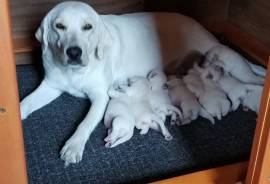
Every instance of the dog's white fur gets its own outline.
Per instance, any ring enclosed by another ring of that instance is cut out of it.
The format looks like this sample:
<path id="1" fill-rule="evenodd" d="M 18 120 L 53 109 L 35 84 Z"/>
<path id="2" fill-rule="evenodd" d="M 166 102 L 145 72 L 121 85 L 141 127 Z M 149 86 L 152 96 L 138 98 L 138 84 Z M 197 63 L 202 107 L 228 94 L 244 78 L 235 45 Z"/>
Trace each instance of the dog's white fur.
<path id="1" fill-rule="evenodd" d="M 150 84 L 150 91 L 149 98 L 151 106 L 151 107 L 162 120 L 165 121 L 167 116 L 171 115 L 173 117 L 177 117 L 182 118 L 182 114 L 180 110 L 172 104 L 171 99 L 170 101 L 169 93 L 168 89 L 166 85 L 167 79 L 166 75 L 161 71 L 159 70 L 153 70 L 148 74 L 147 79 L 149 80 Z"/>
<path id="2" fill-rule="evenodd" d="M 232 109 L 233 111 L 237 109 L 241 103 L 241 102 L 247 95 L 249 91 L 254 90 L 256 91 L 260 89 L 262 87 L 258 85 L 244 83 L 233 77 L 229 74 L 227 72 L 223 73 L 222 70 L 219 69 L 215 67 L 215 69 L 210 73 L 213 75 L 213 79 L 212 80 L 216 82 L 227 95 L 231 101 L 232 103 Z M 208 66 L 211 67 L 213 66 Z"/>
<path id="3" fill-rule="evenodd" d="M 205 108 L 207 112 L 209 112 L 212 116 L 217 117 L 218 120 L 221 120 L 222 116 L 225 116 L 230 110 L 231 106 L 229 100 L 228 100 L 226 95 L 216 84 L 212 79 L 212 77 L 211 70 L 215 70 L 212 67 L 202 68 L 195 64 L 194 66 L 195 68 L 200 74 L 204 87 L 204 93 L 200 94 L 199 95 L 199 101 L 201 105 Z"/>
<path id="4" fill-rule="evenodd" d="M 183 125 L 190 123 L 191 121 L 196 119 L 199 115 L 207 119 L 214 125 L 215 121 L 213 117 L 206 111 L 201 106 L 196 97 L 193 93 L 189 91 L 187 87 L 185 85 L 182 79 L 178 78 L 175 77 L 177 76 L 170 76 L 168 82 L 167 82 L 169 90 L 169 94 L 172 102 L 175 106 L 181 108 L 183 117 L 181 121 L 176 121 L 176 124 Z"/>
<path id="5" fill-rule="evenodd" d="M 258 114 L 260 105 L 261 99 L 263 88 L 263 86 L 260 86 L 259 88 L 252 90 L 248 91 L 247 95 L 243 98 L 242 103 L 242 104 L 244 107 L 248 107 L 250 109 L 254 111 Z"/>
<path id="6" fill-rule="evenodd" d="M 42 52 L 43 64 L 45 71 L 44 79 L 38 88 L 21 102 L 21 115 L 22 119 L 26 119 L 31 113 L 41 108 L 51 102 L 64 92 L 67 92 L 78 97 L 85 97 L 90 99 L 92 103 L 91 109 L 72 136 L 65 144 L 60 153 L 61 159 L 68 163 L 77 163 L 81 161 L 85 145 L 89 137 L 103 116 L 109 99 L 107 92 L 108 88 L 115 81 L 125 80 L 129 77 L 137 75 L 145 77 L 150 71 L 156 68 L 161 68 L 161 62 L 170 67 L 175 59 L 185 58 L 191 51 L 196 50 L 203 54 L 211 48 L 219 44 L 215 38 L 193 19 L 178 14 L 158 13 L 137 13 L 118 16 L 114 15 L 98 15 L 91 7 L 84 3 L 70 1 L 61 3 L 52 9 L 45 17 L 36 33 L 36 37 L 42 44 Z M 66 55 L 66 49 L 74 44 L 82 48 L 81 65 L 68 65 L 68 59 Z M 93 29 L 86 31 L 81 28 L 86 24 L 91 24 Z M 65 26 L 65 29 L 59 30 L 56 25 L 60 23 Z"/>
<path id="7" fill-rule="evenodd" d="M 149 81 L 145 78 L 143 77 L 136 76 L 129 78 L 129 86 L 125 85 L 121 85 L 119 90 L 110 91 L 110 96 L 116 97 L 127 98 L 128 98 L 130 102 L 129 105 L 130 110 L 132 114 L 135 119 L 135 127 L 140 130 L 140 134 L 147 134 L 150 128 L 160 132 L 164 135 L 166 140 L 170 140 L 173 138 L 172 137 L 168 130 L 165 126 L 164 122 L 154 111 L 151 106 L 149 98 L 150 90 L 150 85 Z"/>
<path id="8" fill-rule="evenodd" d="M 105 147 L 109 147 L 111 148 L 116 146 L 129 140 L 133 135 L 135 124 L 135 119 L 132 114 L 129 107 L 130 103 L 130 99 L 127 95 L 123 95 L 116 97 L 112 95 L 109 94 L 113 94 L 115 89 L 111 87 L 108 92 L 108 94 L 111 98 L 105 113 L 104 120 L 105 127 L 108 128 L 108 136 L 103 140 L 106 142 Z"/>
<path id="9" fill-rule="evenodd" d="M 221 67 L 227 72 L 241 81 L 247 83 L 259 84 L 263 84 L 264 82 L 265 69 L 263 68 L 250 63 L 243 57 L 239 54 L 228 47 L 223 45 L 219 45 L 219 46 L 214 47 L 207 52 L 206 57 L 204 64 L 204 67 L 211 65 L 216 65 Z M 253 72 L 257 72 L 257 74 L 261 74 L 264 76 L 258 76 Z"/>

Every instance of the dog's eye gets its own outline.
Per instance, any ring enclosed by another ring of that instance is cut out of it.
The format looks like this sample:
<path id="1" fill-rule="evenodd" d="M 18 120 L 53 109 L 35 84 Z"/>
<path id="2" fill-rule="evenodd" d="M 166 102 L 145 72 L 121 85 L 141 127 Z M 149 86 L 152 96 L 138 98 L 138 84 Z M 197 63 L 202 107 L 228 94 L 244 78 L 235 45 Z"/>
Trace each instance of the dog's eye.
<path id="1" fill-rule="evenodd" d="M 92 29 L 92 25 L 88 23 L 84 25 L 82 29 L 85 31 Z"/>
<path id="2" fill-rule="evenodd" d="M 57 29 L 64 30 L 66 30 L 66 26 L 61 23 L 56 23 L 56 25 L 55 25 Z"/>

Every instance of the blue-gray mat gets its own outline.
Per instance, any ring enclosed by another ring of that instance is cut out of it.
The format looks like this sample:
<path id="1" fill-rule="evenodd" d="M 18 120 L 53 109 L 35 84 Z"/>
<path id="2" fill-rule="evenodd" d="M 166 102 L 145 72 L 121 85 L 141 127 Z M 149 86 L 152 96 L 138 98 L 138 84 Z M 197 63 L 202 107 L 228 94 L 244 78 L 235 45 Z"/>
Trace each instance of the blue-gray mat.
<path id="1" fill-rule="evenodd" d="M 240 161 L 247 160 L 249 156 L 255 125 L 255 113 L 251 112 L 244 112 L 239 109 L 235 112 L 232 112 L 214 125 L 207 121 L 201 118 L 188 125 L 180 127 L 174 126 L 169 126 L 170 131 L 174 137 L 172 141 L 165 141 L 161 134 L 151 131 L 146 135 L 142 136 L 136 130 L 132 139 L 126 143 L 111 149 L 105 148 L 103 140 L 106 135 L 106 130 L 102 122 L 98 126 L 93 133 L 86 145 L 82 161 L 78 164 L 64 168 L 64 164 L 59 158 L 59 152 L 64 143 L 71 135 L 90 107 L 90 102 L 87 100 L 73 97 L 67 94 L 64 94 L 57 99 L 43 108 L 35 112 L 26 119 L 23 123 L 24 137 L 29 183 L 34 184 L 78 184 L 97 183 L 101 184 L 110 183 L 143 183 L 174 176 L 198 170 Z M 17 71 L 20 99 L 26 96 L 36 88 L 42 78 L 41 70 L 31 64 L 27 66 L 17 66 Z"/>

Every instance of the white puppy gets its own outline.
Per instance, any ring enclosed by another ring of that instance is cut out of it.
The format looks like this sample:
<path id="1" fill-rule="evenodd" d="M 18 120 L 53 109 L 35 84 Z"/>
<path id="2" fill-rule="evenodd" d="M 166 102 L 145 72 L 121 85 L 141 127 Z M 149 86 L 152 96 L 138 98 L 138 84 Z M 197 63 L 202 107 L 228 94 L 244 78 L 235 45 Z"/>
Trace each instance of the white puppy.
<path id="1" fill-rule="evenodd" d="M 258 85 L 248 84 L 242 82 L 235 78 L 231 76 L 227 73 L 223 71 L 223 69 L 217 66 L 208 66 L 213 68 L 214 69 L 209 72 L 212 74 L 212 80 L 215 81 L 228 96 L 232 103 L 232 110 L 236 110 L 239 106 L 241 102 L 247 95 L 249 91 L 253 90 L 257 91 L 262 87 Z"/>
<path id="2" fill-rule="evenodd" d="M 264 68 L 255 65 L 249 62 L 243 57 L 239 54 L 228 47 L 223 45 L 219 45 L 219 46 L 214 47 L 207 52 L 206 57 L 204 64 L 204 67 L 211 65 L 216 65 L 221 67 L 227 72 L 241 81 L 247 83 L 259 84 L 263 84 L 264 82 L 264 77 L 266 72 Z M 263 75 L 261 76 L 257 76 L 259 75 Z M 255 74 L 256 72 L 258 75 Z"/>
<path id="3" fill-rule="evenodd" d="M 195 64 L 194 64 L 193 68 L 189 69 L 187 75 L 183 77 L 183 81 L 190 92 L 191 91 L 197 97 L 198 97 L 202 94 L 205 93 L 205 88 L 202 81 L 200 73 L 194 68 Z"/>
<path id="4" fill-rule="evenodd" d="M 183 114 L 182 115 L 183 117 L 181 121 L 181 125 L 187 124 L 196 119 L 199 115 L 207 119 L 214 125 L 215 121 L 213 117 L 202 107 L 201 106 L 196 97 L 193 93 L 188 90 L 184 83 L 182 79 L 177 78 L 174 76 L 170 76 L 169 81 L 167 82 L 169 90 L 170 97 L 173 104 L 181 109 Z M 180 123 L 180 121 L 179 121 L 175 123 Z"/>
<path id="5" fill-rule="evenodd" d="M 22 101 L 20 106 L 22 119 L 26 119 L 30 114 L 48 104 L 58 97 L 64 92 L 66 92 L 78 97 L 85 97 L 90 99 L 92 103 L 91 108 L 85 118 L 80 124 L 72 136 L 65 144 L 60 153 L 61 159 L 68 163 L 77 163 L 81 161 L 85 145 L 89 137 L 97 125 L 102 120 L 109 98 L 107 92 L 108 88 L 116 81 L 121 81 L 125 80 L 129 77 L 137 75 L 145 77 L 152 69 L 161 68 L 161 61 L 169 68 L 174 65 L 173 61 L 177 58 L 185 58 L 191 51 L 196 50 L 203 54 L 211 48 L 219 44 L 217 40 L 213 36 L 194 20 L 185 16 L 179 14 L 161 13 L 138 13 L 122 15 L 99 15 L 95 10 L 85 3 L 74 1 L 67 1 L 59 4 L 50 11 L 45 17 L 36 33 L 36 38 L 42 43 L 42 55 L 45 74 L 44 78 L 39 87 Z"/>
<path id="6" fill-rule="evenodd" d="M 111 87 L 108 92 L 108 94 L 111 98 L 105 113 L 104 120 L 105 127 L 108 128 L 108 136 L 103 140 L 106 142 L 105 147 L 114 147 L 129 140 L 133 135 L 135 124 L 135 120 L 129 107 L 130 102 L 130 98 L 126 95 L 123 95 L 115 97 L 114 94 L 114 89 Z"/>
<path id="7" fill-rule="evenodd" d="M 178 116 L 178 117 L 182 118 L 182 114 L 180 110 L 174 106 L 173 105 L 170 99 L 168 89 L 166 85 L 167 79 L 166 75 L 161 71 L 159 70 L 153 70 L 148 74 L 147 79 L 149 80 L 150 84 L 150 91 L 149 98 L 151 106 L 151 107 L 164 122 L 166 120 L 166 116 L 170 115 L 173 116 L 172 120 L 176 118 L 173 118 Z"/>
<path id="8" fill-rule="evenodd" d="M 243 98 L 242 103 L 243 106 L 248 108 L 254 111 L 258 114 L 259 110 L 260 104 L 263 88 L 263 86 L 261 86 L 257 89 L 256 89 L 248 91 L 247 95 Z"/>
<path id="9" fill-rule="evenodd" d="M 216 83 L 212 80 L 213 78 L 212 74 L 211 74 L 214 69 L 213 67 L 202 68 L 195 64 L 195 68 L 200 74 L 204 87 L 204 93 L 200 94 L 199 97 L 199 101 L 200 103 L 212 116 L 217 117 L 218 120 L 221 120 L 222 116 L 225 116 L 230 110 L 230 103 L 225 93 L 218 87 L 217 87 Z"/>
<path id="10" fill-rule="evenodd" d="M 129 80 L 129 86 L 123 85 L 119 86 L 120 90 L 115 90 L 110 92 L 110 95 L 116 97 L 123 97 L 128 98 L 126 97 L 127 95 L 130 100 L 130 102 L 129 107 L 135 119 L 135 125 L 137 129 L 141 130 L 139 134 L 146 134 L 149 130 L 150 128 L 161 132 L 164 136 L 166 140 L 170 140 L 173 138 L 172 137 L 168 130 L 165 126 L 164 121 L 163 122 L 152 109 L 150 103 L 149 99 L 150 89 L 149 81 L 146 78 L 137 76 L 135 77 L 131 77 Z"/>

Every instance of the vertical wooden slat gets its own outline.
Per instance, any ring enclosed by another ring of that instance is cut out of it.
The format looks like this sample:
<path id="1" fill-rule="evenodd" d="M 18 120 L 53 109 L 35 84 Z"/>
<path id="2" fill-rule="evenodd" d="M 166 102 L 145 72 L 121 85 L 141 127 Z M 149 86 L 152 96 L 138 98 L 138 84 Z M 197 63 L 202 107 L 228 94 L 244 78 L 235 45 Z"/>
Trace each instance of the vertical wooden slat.
<path id="1" fill-rule="evenodd" d="M 0 184 L 26 184 L 27 180 L 23 141 L 22 128 L 19 112 L 19 108 L 18 93 L 16 77 L 14 57 L 13 55 L 11 31 L 9 13 L 8 4 L 8 0 L 0 0 L 0 23 L 1 27 L 0 32 L 0 156 Z"/>
<path id="2" fill-rule="evenodd" d="M 269 184 L 270 182 L 270 178 L 269 180 L 270 174 L 270 81 L 270 62 L 268 62 L 268 69 L 265 84 L 261 101 L 261 104 L 258 118 L 256 130 L 252 148 L 251 157 L 249 163 L 248 171 L 246 179 L 246 184 Z"/>

